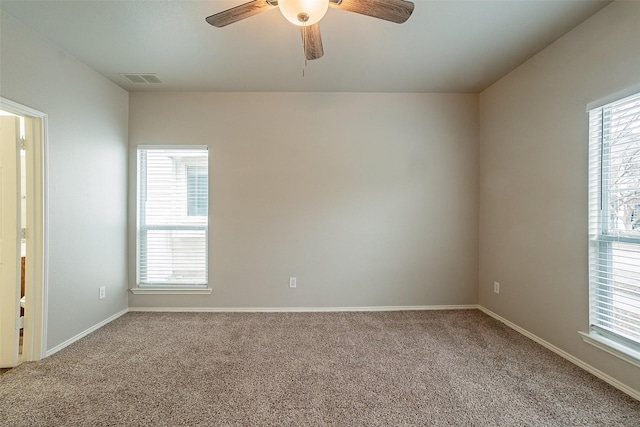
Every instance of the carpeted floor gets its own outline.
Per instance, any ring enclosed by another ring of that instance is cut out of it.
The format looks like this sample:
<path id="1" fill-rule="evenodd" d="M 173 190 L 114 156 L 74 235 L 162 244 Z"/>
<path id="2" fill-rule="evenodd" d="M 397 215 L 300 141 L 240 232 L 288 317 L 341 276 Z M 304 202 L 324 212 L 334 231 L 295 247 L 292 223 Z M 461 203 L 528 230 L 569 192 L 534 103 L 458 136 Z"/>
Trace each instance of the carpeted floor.
<path id="1" fill-rule="evenodd" d="M 640 426 L 640 403 L 477 310 L 443 311 L 338 313 L 129 313 L 42 362 L 26 363 L 0 376 L 0 426 L 303 426 L 307 425 L 364 426 Z"/>

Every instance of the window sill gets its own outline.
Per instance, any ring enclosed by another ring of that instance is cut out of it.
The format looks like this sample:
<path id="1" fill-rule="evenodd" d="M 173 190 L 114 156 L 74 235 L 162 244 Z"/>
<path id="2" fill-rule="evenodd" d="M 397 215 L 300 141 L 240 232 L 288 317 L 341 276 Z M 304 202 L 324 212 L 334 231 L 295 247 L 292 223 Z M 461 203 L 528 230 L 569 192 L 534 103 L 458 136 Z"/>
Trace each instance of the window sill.
<path id="1" fill-rule="evenodd" d="M 163 287 L 153 288 L 147 287 L 143 288 L 138 287 L 130 289 L 133 294 L 140 295 L 181 295 L 212 294 L 212 288 L 200 288 L 176 287 L 172 288 L 168 287 Z"/>
<path id="2" fill-rule="evenodd" d="M 579 332 L 583 340 L 583 341 L 619 358 L 637 367 L 640 367 L 640 352 L 636 351 L 618 343 L 618 342 L 609 339 L 595 333 L 591 333 Z"/>

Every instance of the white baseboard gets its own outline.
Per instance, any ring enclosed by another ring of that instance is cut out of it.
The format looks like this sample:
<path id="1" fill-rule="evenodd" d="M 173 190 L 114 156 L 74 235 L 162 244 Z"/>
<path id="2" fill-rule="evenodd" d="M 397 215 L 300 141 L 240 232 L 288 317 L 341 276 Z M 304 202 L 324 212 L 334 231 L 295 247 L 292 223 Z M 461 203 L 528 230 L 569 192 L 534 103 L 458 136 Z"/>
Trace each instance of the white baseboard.
<path id="1" fill-rule="evenodd" d="M 612 377 L 548 342 L 530 332 L 489 310 L 482 306 L 478 305 L 477 308 L 486 314 L 505 324 L 509 327 L 555 353 L 574 364 L 590 373 L 639 401 L 640 399 L 640 391 L 634 389 L 624 384 Z"/>
<path id="2" fill-rule="evenodd" d="M 47 350 L 45 353 L 45 357 L 48 357 L 54 354 L 77 341 L 94 331 L 109 323 L 127 313 L 130 309 L 125 309 L 117 313 L 104 320 L 80 333 L 75 336 L 52 348 Z"/>
<path id="3" fill-rule="evenodd" d="M 407 311 L 430 310 L 452 310 L 477 309 L 478 305 L 473 304 L 469 305 L 440 305 L 418 306 L 379 306 L 357 307 L 233 307 L 229 308 L 225 307 L 130 307 L 128 311 L 137 312 L 227 312 L 271 312 L 275 313 L 284 312 L 362 312 L 385 311 Z"/>

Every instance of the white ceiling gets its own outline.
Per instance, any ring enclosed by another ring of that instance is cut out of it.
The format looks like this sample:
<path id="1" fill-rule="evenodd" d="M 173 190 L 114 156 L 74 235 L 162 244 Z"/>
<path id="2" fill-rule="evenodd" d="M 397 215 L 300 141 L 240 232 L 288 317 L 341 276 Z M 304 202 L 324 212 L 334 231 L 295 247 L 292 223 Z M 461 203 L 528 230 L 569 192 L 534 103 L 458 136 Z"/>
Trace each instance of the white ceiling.
<path id="1" fill-rule="evenodd" d="M 21 1 L 1 0 L 0 8 L 128 91 L 258 91 L 391 92 L 480 92 L 497 80 L 602 8 L 611 1 L 575 0 L 558 0 L 448 1 L 416 0 L 414 13 L 405 24 L 396 24 L 331 8 L 321 23 L 325 57 L 308 63 L 303 77 L 303 52 L 299 29 L 286 21 L 275 9 L 222 28 L 215 28 L 205 22 L 205 17 L 243 3 L 248 0 L 170 1 L 147 0 L 143 1 Z M 163 84 L 131 84 L 119 73 L 156 73 Z"/>

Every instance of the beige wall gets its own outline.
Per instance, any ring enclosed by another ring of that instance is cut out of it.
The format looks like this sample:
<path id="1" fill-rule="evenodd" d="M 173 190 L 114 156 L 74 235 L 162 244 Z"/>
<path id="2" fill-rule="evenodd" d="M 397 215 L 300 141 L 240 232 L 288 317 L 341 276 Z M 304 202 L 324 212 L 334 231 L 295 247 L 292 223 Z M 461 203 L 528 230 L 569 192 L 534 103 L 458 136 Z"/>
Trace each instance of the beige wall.
<path id="1" fill-rule="evenodd" d="M 209 274 L 213 295 L 183 296 L 129 295 L 130 307 L 342 307 L 476 304 L 477 296 L 477 95 L 284 93 L 130 93 L 130 158 L 134 158 L 135 146 L 150 144 L 207 144 L 210 148 L 210 253 Z M 135 286 L 134 242 L 135 218 L 135 164 L 130 165 L 130 288 Z M 290 275 L 298 278 L 297 290 L 287 286 Z"/>
<path id="2" fill-rule="evenodd" d="M 1 96 L 40 111 L 48 115 L 48 149 L 47 182 L 49 206 L 47 221 L 49 244 L 45 260 L 48 266 L 48 284 L 47 351 L 127 308 L 126 209 L 128 94 L 102 76 L 40 37 L 4 13 L 0 13 L 0 53 Z M 98 300 L 98 286 L 107 286 L 107 299 Z"/>
<path id="3" fill-rule="evenodd" d="M 640 83 L 640 2 L 616 2 L 610 5 L 485 91 L 480 96 L 480 243 L 479 300 L 480 304 L 578 358 L 640 391 L 640 373 L 637 368 L 584 343 L 577 332 L 588 330 L 587 201 L 587 123 L 586 104 Z M 500 295 L 493 293 L 493 281 L 501 282 Z"/>

